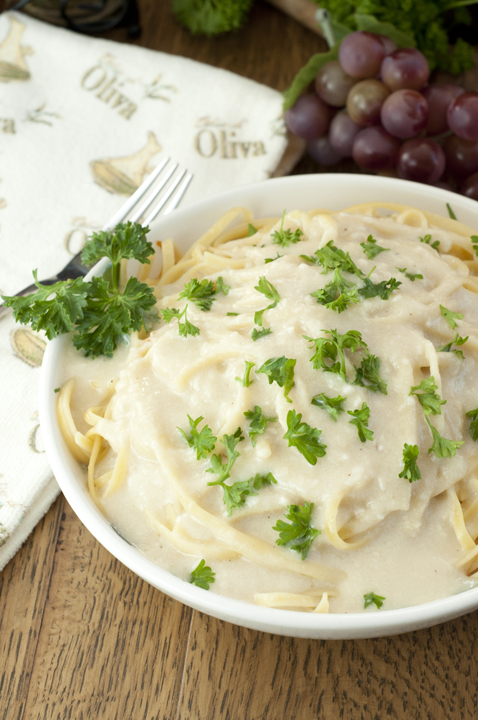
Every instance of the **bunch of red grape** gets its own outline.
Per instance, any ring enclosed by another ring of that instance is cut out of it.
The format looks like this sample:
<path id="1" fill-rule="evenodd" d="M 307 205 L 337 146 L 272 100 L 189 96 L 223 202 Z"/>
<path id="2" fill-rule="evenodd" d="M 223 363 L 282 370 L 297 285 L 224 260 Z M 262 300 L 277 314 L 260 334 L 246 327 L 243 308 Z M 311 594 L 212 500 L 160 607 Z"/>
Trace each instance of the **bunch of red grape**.
<path id="1" fill-rule="evenodd" d="M 301 96 L 293 107 L 285 112 L 286 125 L 293 134 L 306 140 L 309 154 L 321 165 L 332 165 L 347 157 L 352 157 L 359 166 L 368 171 L 396 175 L 405 179 L 452 188 L 443 178 L 447 177 L 462 194 L 478 200 L 478 92 L 466 92 L 459 85 L 439 83 L 428 84 L 430 68 L 422 52 L 412 48 L 397 49 L 395 43 L 385 36 L 359 31 L 346 36 L 341 42 L 338 60 L 330 61 L 319 70 L 315 80 L 315 91 Z"/>

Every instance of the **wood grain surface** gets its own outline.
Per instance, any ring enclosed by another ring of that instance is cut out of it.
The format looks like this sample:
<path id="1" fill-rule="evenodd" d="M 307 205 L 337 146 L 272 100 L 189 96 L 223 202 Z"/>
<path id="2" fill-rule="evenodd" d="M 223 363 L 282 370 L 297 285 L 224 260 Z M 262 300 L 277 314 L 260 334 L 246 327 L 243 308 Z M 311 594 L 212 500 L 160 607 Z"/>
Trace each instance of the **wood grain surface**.
<path id="1" fill-rule="evenodd" d="M 0 720 L 284 720 L 423 720 L 470 720 L 478 716 L 478 613 L 426 630 L 389 638 L 357 641 L 313 641 L 281 637 L 240 628 L 193 611 L 149 586 L 115 560 L 85 529 L 61 496 L 22 548 L 0 574 Z M 266 3 L 256 0 L 247 28 L 233 35 L 215 39 L 193 38 L 171 18 L 168 0 L 139 0 L 144 34 L 135 43 L 217 65 L 282 90 L 311 55 L 324 47 L 320 38 Z M 313 172 L 313 162 L 303 159 L 295 172 Z M 124 42 L 124 31 L 117 30 L 107 36 Z"/>

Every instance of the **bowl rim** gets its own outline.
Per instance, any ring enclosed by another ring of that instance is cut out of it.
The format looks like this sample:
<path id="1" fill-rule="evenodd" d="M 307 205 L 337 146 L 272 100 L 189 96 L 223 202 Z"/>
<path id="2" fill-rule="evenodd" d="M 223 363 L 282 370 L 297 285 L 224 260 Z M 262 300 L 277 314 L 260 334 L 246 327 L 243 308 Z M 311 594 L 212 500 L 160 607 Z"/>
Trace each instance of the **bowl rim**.
<path id="1" fill-rule="evenodd" d="M 41 369 L 39 415 L 46 452 L 53 472 L 67 500 L 83 524 L 108 551 L 136 574 L 169 596 L 195 609 L 231 623 L 253 629 L 287 636 L 327 639 L 369 638 L 400 633 L 427 627 L 460 616 L 478 608 L 478 586 L 457 594 L 422 604 L 402 608 L 358 613 L 311 613 L 263 607 L 206 591 L 164 570 L 119 536 L 97 507 L 78 478 L 80 471 L 79 464 L 72 458 L 61 435 L 56 418 L 56 397 L 54 390 L 64 347 L 69 340 L 69 335 L 48 342 Z M 271 179 L 250 185 L 237 187 L 182 208 L 167 216 L 161 216 L 152 224 L 152 235 L 175 226 L 187 225 L 191 218 L 198 217 L 204 221 L 213 214 L 217 220 L 222 208 L 238 205 L 260 205 L 265 193 L 272 204 L 292 189 L 305 195 L 326 186 L 331 191 L 336 190 L 343 197 L 344 185 L 351 184 L 360 188 L 360 192 L 392 196 L 391 202 L 399 202 L 395 194 L 411 196 L 419 202 L 425 199 L 443 204 L 452 203 L 454 209 L 475 216 L 475 225 L 478 233 L 478 204 L 472 200 L 443 189 L 402 180 L 373 176 L 335 173 L 300 175 Z M 99 274 L 106 269 L 108 261 L 102 260 L 92 269 L 91 274 Z"/>

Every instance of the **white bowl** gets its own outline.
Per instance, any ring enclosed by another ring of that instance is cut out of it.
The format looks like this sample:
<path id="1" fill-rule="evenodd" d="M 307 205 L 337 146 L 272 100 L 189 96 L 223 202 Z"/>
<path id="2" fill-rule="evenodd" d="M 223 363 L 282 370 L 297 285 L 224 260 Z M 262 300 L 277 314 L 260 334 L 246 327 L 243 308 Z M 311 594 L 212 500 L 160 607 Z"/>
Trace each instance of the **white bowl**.
<path id="1" fill-rule="evenodd" d="M 68 501 L 82 522 L 104 547 L 139 576 L 168 595 L 196 609 L 223 620 L 254 629 L 288 636 L 327 639 L 368 638 L 395 634 L 427 627 L 465 614 L 478 608 L 478 588 L 422 605 L 387 611 L 344 614 L 317 614 L 266 608 L 223 597 L 194 586 L 161 569 L 118 535 L 90 498 L 86 486 L 84 471 L 71 456 L 62 438 L 56 417 L 54 388 L 58 386 L 62 356 L 68 337 L 61 337 L 48 344 L 42 367 L 40 402 L 40 420 L 47 454 L 53 471 Z M 150 240 L 173 236 L 183 251 L 232 206 L 248 206 L 256 216 L 281 215 L 284 209 L 308 210 L 317 207 L 339 210 L 355 204 L 370 201 L 387 201 L 412 205 L 442 215 L 447 215 L 446 203 L 450 203 L 458 219 L 478 231 L 478 202 L 434 187 L 400 180 L 363 175 L 319 174 L 275 179 L 229 191 L 158 219 L 152 226 Z"/>

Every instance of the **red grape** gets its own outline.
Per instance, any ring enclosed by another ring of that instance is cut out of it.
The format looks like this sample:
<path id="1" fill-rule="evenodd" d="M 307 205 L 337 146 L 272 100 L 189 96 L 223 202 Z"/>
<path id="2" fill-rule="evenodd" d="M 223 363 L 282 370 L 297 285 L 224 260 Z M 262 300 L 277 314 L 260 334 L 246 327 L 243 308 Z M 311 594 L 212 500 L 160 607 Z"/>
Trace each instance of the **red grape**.
<path id="1" fill-rule="evenodd" d="M 465 92 L 455 99 L 450 105 L 447 112 L 447 119 L 450 129 L 461 138 L 470 141 L 478 141 L 478 92 Z"/>
<path id="2" fill-rule="evenodd" d="M 445 153 L 447 168 L 453 176 L 460 178 L 466 177 L 478 171 L 478 142 L 473 142 L 462 139 L 455 135 L 447 137 L 443 144 L 443 149 Z"/>
<path id="3" fill-rule="evenodd" d="M 318 163 L 325 166 L 333 165 L 339 162 L 343 156 L 336 151 L 331 145 L 327 137 L 322 137 L 317 139 L 309 140 L 307 144 L 307 150 L 310 156 Z"/>
<path id="4" fill-rule="evenodd" d="M 386 56 L 387 55 L 389 55 L 397 49 L 397 45 L 395 43 L 392 39 L 385 35 L 377 35 L 377 36 L 381 42 L 384 48 Z"/>
<path id="5" fill-rule="evenodd" d="M 320 98 L 329 105 L 336 107 L 343 107 L 346 102 L 348 92 L 355 83 L 355 79 L 346 74 L 338 61 L 330 61 L 323 66 L 319 71 L 316 77 L 315 84 L 316 91 Z"/>
<path id="6" fill-rule="evenodd" d="M 384 84 L 393 91 L 404 89 L 420 90 L 426 83 L 430 73 L 430 69 L 427 61 L 425 57 L 420 51 L 413 48 L 403 48 L 395 50 L 392 54 L 385 57 L 381 65 L 381 78 Z"/>
<path id="7" fill-rule="evenodd" d="M 352 155 L 353 142 L 357 134 L 362 128 L 349 117 L 347 113 L 345 111 L 337 113 L 330 124 L 329 133 L 329 141 L 332 148 L 346 158 Z"/>
<path id="8" fill-rule="evenodd" d="M 467 178 L 462 185 L 460 189 L 461 194 L 478 201 L 478 173 L 474 173 L 474 174 Z"/>
<path id="9" fill-rule="evenodd" d="M 377 80 L 373 79 L 367 79 L 358 83 L 349 91 L 347 99 L 347 110 L 351 119 L 359 125 L 364 126 L 378 125 L 380 122 L 380 113 L 382 105 L 389 94 L 389 91 L 384 84 Z"/>
<path id="10" fill-rule="evenodd" d="M 427 102 L 429 110 L 428 120 L 426 128 L 427 134 L 432 135 L 440 134 L 448 130 L 447 115 L 447 111 L 450 104 L 453 100 L 464 92 L 463 88 L 452 84 L 438 83 L 429 86 L 423 89 L 422 93 Z"/>
<path id="11" fill-rule="evenodd" d="M 415 138 L 404 143 L 399 151 L 397 167 L 398 173 L 401 178 L 429 184 L 437 182 L 443 173 L 445 166 L 445 156 L 441 147 L 433 140 L 426 138 Z"/>
<path id="12" fill-rule="evenodd" d="M 342 67 L 349 76 L 360 79 L 373 77 L 378 74 L 382 61 L 385 56 L 385 47 L 378 36 L 368 32 L 358 31 L 348 35 L 342 40 L 339 50 L 339 60 Z"/>
<path id="13" fill-rule="evenodd" d="M 414 90 L 403 89 L 394 92 L 385 99 L 381 109 L 381 121 L 383 126 L 390 134 L 403 139 L 414 137 L 425 128 L 428 118 L 428 107 L 425 98 L 421 94 Z"/>
<path id="14" fill-rule="evenodd" d="M 299 97 L 294 106 L 285 112 L 285 121 L 288 128 L 294 135 L 307 140 L 321 137 L 327 132 L 330 120 L 330 112 L 326 104 L 316 95 L 309 94 Z"/>
<path id="15" fill-rule="evenodd" d="M 370 127 L 360 131 L 354 140 L 353 149 L 353 158 L 357 164 L 366 169 L 378 171 L 391 169 L 395 166 L 400 146 L 399 141 L 388 133 L 381 127 Z"/>

